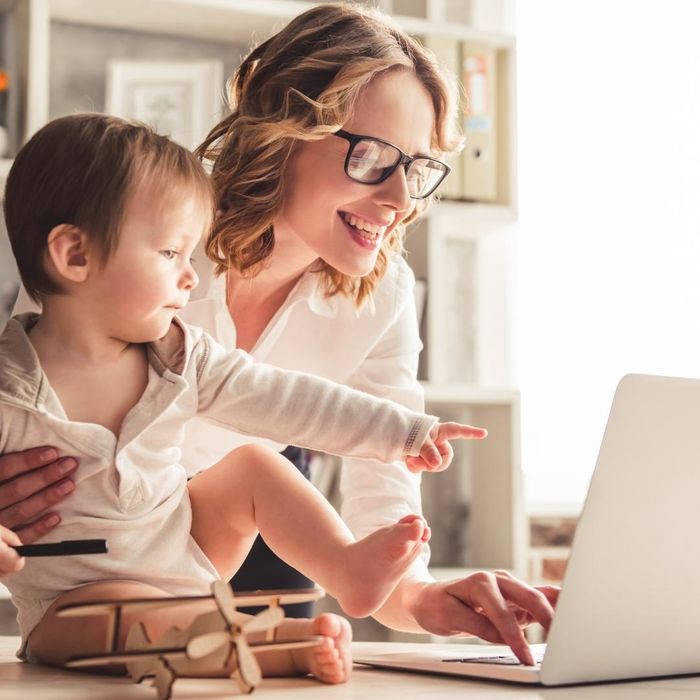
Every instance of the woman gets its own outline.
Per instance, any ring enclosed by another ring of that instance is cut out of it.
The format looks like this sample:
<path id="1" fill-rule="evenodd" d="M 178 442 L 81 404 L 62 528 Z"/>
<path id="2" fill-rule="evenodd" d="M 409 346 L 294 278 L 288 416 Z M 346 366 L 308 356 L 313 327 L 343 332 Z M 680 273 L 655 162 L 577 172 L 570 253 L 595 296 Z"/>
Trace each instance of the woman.
<path id="1" fill-rule="evenodd" d="M 457 147 L 454 94 L 431 56 L 416 42 L 376 14 L 351 7 L 328 5 L 310 9 L 248 55 L 231 83 L 231 114 L 214 128 L 198 153 L 210 162 L 219 202 L 219 214 L 204 256 L 196 261 L 201 281 L 182 317 L 203 327 L 227 347 L 242 347 L 262 362 L 312 372 L 418 408 L 423 401 L 416 375 L 420 344 L 413 301 L 413 275 L 400 254 L 406 225 L 426 209 L 432 194 L 449 170 L 438 158 Z M 557 591 L 551 587 L 533 588 L 503 573 L 480 573 L 452 582 L 435 582 L 427 572 L 427 555 L 403 579 L 376 618 L 394 629 L 448 635 L 475 634 L 488 640 L 508 643 L 524 664 L 533 661 L 519 625 L 536 620 L 549 627 Z M 357 537 L 420 507 L 419 480 L 397 465 L 355 460 L 341 471 L 342 515 Z M 2 487 L 0 520 L 29 541 L 50 528 L 46 515 L 17 530 L 18 525 L 32 520 L 72 482 L 57 471 L 75 469 L 75 460 L 40 459 L 38 452 L 0 458 L 0 477 L 13 479 Z M 237 444 L 252 440 L 199 421 L 189 426 L 185 464 L 212 463 Z M 265 587 L 278 587 L 281 581 L 273 574 Z M 233 580 L 236 588 L 250 588 L 241 581 Z"/>

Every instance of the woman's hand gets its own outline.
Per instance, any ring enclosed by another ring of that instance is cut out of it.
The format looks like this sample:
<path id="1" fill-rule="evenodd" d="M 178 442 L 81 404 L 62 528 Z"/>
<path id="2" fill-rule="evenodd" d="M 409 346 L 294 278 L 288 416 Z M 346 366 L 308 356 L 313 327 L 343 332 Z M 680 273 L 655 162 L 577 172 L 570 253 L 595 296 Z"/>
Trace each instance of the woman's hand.
<path id="1" fill-rule="evenodd" d="M 482 571 L 454 581 L 425 583 L 421 592 L 415 599 L 412 612 L 418 624 L 430 633 L 442 636 L 471 635 L 479 637 L 490 642 L 509 645 L 520 661 L 531 666 L 534 661 L 522 628 L 537 621 L 548 631 L 560 589 L 555 586 L 531 586 L 504 571 L 487 572 Z"/>
<path id="2" fill-rule="evenodd" d="M 6 575 L 20 570 L 24 565 L 24 558 L 20 557 L 9 545 L 18 545 L 22 544 L 18 536 L 12 531 L 0 526 L 0 578 Z"/>
<path id="3" fill-rule="evenodd" d="M 7 454 L 0 456 L 0 526 L 14 530 L 24 544 L 33 542 L 53 529 L 61 520 L 56 512 L 46 512 L 49 508 L 62 500 L 74 490 L 75 486 L 71 478 L 66 478 L 74 472 L 78 465 L 76 460 L 71 457 L 59 458 L 57 450 L 51 447 L 40 447 L 20 452 Z"/>
<path id="4" fill-rule="evenodd" d="M 405 462 L 410 472 L 433 471 L 442 471 L 450 465 L 453 457 L 453 450 L 449 441 L 456 439 L 484 439 L 488 433 L 486 429 L 471 426 L 453 422 L 436 424 L 423 444 L 419 456 L 406 458 Z"/>

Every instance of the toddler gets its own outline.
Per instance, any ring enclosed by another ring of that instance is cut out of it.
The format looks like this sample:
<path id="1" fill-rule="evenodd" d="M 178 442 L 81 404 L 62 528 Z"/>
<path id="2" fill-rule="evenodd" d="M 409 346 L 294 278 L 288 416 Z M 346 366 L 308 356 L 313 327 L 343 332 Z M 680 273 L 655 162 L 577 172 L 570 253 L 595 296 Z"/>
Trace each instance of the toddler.
<path id="1" fill-rule="evenodd" d="M 8 176 L 4 206 L 9 237 L 26 291 L 42 305 L 42 314 L 23 314 L 10 320 L 0 338 L 0 452 L 15 452 L 40 444 L 55 445 L 62 453 L 82 455 L 75 496 L 65 505 L 56 538 L 105 538 L 109 555 L 34 559 L 5 579 L 18 610 L 23 656 L 59 666 L 72 656 L 102 652 L 106 625 L 102 618 L 57 618 L 58 604 L 113 598 L 207 594 L 212 580 L 231 577 L 245 557 L 258 531 L 275 552 L 335 596 L 349 615 L 366 616 L 379 609 L 428 539 L 430 530 L 419 515 L 409 515 L 357 542 L 324 498 L 278 453 L 257 445 L 242 446 L 188 480 L 179 461 L 185 423 L 195 414 L 251 435 L 343 455 L 389 461 L 405 457 L 408 469 L 440 470 L 451 438 L 482 438 L 486 431 L 438 420 L 316 377 L 256 363 L 243 351 L 226 352 L 201 330 L 184 324 L 177 316 L 198 281 L 190 260 L 212 221 L 213 197 L 208 177 L 194 155 L 144 126 L 103 115 L 76 114 L 53 121 L 38 132 L 19 153 Z M 267 653 L 260 658 L 266 675 L 310 672 L 325 682 L 341 682 L 350 673 L 349 625 L 337 616 L 323 615 L 311 620 L 286 620 L 278 630 L 278 638 L 314 633 L 327 637 L 325 645 L 293 652 Z M 194 607 L 128 615 L 123 630 L 141 621 L 155 640 L 173 626 L 184 626 L 202 611 Z"/>

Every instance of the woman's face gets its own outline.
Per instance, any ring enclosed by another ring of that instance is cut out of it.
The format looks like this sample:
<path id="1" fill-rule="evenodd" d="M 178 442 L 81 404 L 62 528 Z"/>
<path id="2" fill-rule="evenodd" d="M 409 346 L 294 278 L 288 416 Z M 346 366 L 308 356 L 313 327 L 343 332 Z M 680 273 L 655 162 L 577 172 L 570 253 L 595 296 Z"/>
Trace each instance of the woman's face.
<path id="1" fill-rule="evenodd" d="M 284 205 L 274 224 L 277 253 L 291 247 L 312 261 L 318 258 L 345 275 L 362 276 L 372 272 L 383 239 L 414 210 L 415 201 L 409 197 L 404 167 L 397 168 L 388 179 L 377 185 L 360 184 L 350 179 L 344 172 L 344 163 L 350 143 L 339 137 L 330 135 L 319 141 L 298 144 L 290 160 L 285 181 Z M 399 70 L 376 77 L 363 92 L 349 121 L 342 126 L 344 130 L 354 134 L 377 137 L 395 145 L 408 155 L 430 154 L 435 117 L 432 100 L 427 90 L 410 71 Z"/>

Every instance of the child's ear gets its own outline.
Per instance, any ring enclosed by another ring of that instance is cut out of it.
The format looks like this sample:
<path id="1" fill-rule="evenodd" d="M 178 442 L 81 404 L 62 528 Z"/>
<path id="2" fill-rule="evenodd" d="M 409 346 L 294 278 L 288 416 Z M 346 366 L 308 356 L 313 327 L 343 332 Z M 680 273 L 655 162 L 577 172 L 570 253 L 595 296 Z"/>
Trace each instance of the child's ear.
<path id="1" fill-rule="evenodd" d="M 88 277 L 90 256 L 89 251 L 89 240 L 87 235 L 80 229 L 74 226 L 66 224 L 62 224 L 53 228 L 50 232 L 47 239 L 47 252 L 52 266 L 60 278 L 74 282 L 84 282 Z"/>

